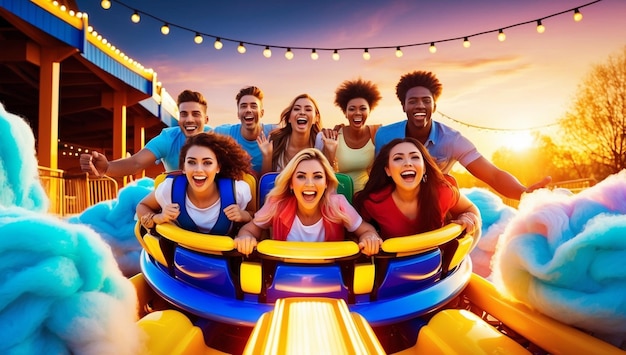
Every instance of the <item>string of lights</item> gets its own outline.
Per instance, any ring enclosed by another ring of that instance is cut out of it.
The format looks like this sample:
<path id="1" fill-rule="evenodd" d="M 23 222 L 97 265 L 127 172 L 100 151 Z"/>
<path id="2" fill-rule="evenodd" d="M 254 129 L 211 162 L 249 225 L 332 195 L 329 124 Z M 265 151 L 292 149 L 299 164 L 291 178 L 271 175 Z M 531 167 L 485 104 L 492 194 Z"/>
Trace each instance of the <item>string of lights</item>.
<path id="1" fill-rule="evenodd" d="M 558 123 L 553 123 L 537 126 L 525 128 L 500 128 L 481 126 L 470 124 L 456 119 L 441 112 L 437 111 L 438 114 L 442 117 L 461 125 L 471 128 L 488 131 L 507 132 L 517 132 L 534 131 L 545 128 L 553 127 L 558 125 Z"/>
<path id="2" fill-rule="evenodd" d="M 332 59 L 336 61 L 340 59 L 340 51 L 352 51 L 356 50 L 363 51 L 363 59 L 370 60 L 372 50 L 384 50 L 395 49 L 395 54 L 398 58 L 403 56 L 402 48 L 427 46 L 430 53 L 436 53 L 437 49 L 436 44 L 441 43 L 462 40 L 463 46 L 468 49 L 471 45 L 470 38 L 497 32 L 497 39 L 501 42 L 506 40 L 505 30 L 515 27 L 536 23 L 536 29 L 539 34 L 545 32 L 544 20 L 568 13 L 573 13 L 573 19 L 577 22 L 581 21 L 583 17 L 580 9 L 603 1 L 597 0 L 539 18 L 505 26 L 494 29 L 456 37 L 422 42 L 396 45 L 364 47 L 314 47 L 288 46 L 265 43 L 260 43 L 225 37 L 220 35 L 210 34 L 195 30 L 166 20 L 128 5 L 120 0 L 101 0 L 101 7 L 106 10 L 110 9 L 114 2 L 132 11 L 130 18 L 133 23 L 139 23 L 142 16 L 151 18 L 163 24 L 161 28 L 161 33 L 167 36 L 170 32 L 170 28 L 177 28 L 194 34 L 193 40 L 197 44 L 202 44 L 205 37 L 214 39 L 214 49 L 221 50 L 224 42 L 238 43 L 237 51 L 243 55 L 246 51 L 246 46 L 264 47 L 263 55 L 268 58 L 272 56 L 272 49 L 280 49 L 285 50 L 285 58 L 289 60 L 294 58 L 294 50 L 305 50 L 310 51 L 311 59 L 317 60 L 321 51 L 332 51 Z"/>

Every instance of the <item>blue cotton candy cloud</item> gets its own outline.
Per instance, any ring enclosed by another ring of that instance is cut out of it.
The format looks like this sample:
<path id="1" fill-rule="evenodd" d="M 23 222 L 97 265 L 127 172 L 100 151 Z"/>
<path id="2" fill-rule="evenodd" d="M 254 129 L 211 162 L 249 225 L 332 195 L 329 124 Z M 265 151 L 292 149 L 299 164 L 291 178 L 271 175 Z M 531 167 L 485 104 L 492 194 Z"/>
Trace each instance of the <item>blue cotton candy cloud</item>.
<path id="1" fill-rule="evenodd" d="M 485 278 L 489 278 L 491 274 L 491 261 L 496 249 L 497 242 L 507 225 L 517 212 L 517 210 L 504 204 L 501 198 L 494 193 L 484 188 L 462 188 L 461 193 L 465 195 L 470 201 L 476 205 L 480 212 L 482 221 L 481 236 L 476 246 L 470 254 L 473 266 L 473 272 Z"/>
<path id="2" fill-rule="evenodd" d="M 129 277 L 140 272 L 139 261 L 142 248 L 135 236 L 134 231 L 136 220 L 135 212 L 137 204 L 154 189 L 154 181 L 149 178 L 142 178 L 130 184 L 119 190 L 117 199 L 110 200 L 101 202 L 88 208 L 79 215 L 67 219 L 71 223 L 88 225 L 102 236 L 112 249 L 119 266 L 123 273 Z"/>
<path id="3" fill-rule="evenodd" d="M 0 343 L 0 352 L 18 353 L 133 354 L 140 349 L 142 336 L 136 324 L 137 302 L 134 287 L 121 273 L 107 244 L 93 231 L 85 226 L 71 225 L 55 217 L 29 211 L 19 207 L 2 208 L 0 210 L 0 301 L 0 333 L 3 339 Z"/>
<path id="4" fill-rule="evenodd" d="M 626 256 L 626 169 L 575 195 L 565 194 L 559 191 L 540 190 L 526 196 L 520 203 L 518 215 L 512 220 L 499 241 L 493 264 L 493 282 L 503 294 L 562 322 L 591 332 L 599 337 L 617 344 L 626 341 L 626 272 L 625 264 Z"/>
<path id="5" fill-rule="evenodd" d="M 0 143 L 2 147 L 0 151 L 0 206 L 19 206 L 30 210 L 42 212 L 47 211 L 49 202 L 44 190 L 39 180 L 34 137 L 29 125 L 23 118 L 7 112 L 2 104 L 0 104 Z"/>
<path id="6" fill-rule="evenodd" d="M 110 248 L 96 232 L 86 226 L 70 224 L 55 216 L 44 214 L 48 209 L 48 200 L 37 176 L 37 163 L 32 132 L 24 120 L 5 111 L 0 104 L 0 202 L 0 340 L 0 352 L 14 354 L 135 354 L 143 351 L 143 334 L 135 322 L 137 317 L 137 298 L 133 285 L 120 271 Z"/>

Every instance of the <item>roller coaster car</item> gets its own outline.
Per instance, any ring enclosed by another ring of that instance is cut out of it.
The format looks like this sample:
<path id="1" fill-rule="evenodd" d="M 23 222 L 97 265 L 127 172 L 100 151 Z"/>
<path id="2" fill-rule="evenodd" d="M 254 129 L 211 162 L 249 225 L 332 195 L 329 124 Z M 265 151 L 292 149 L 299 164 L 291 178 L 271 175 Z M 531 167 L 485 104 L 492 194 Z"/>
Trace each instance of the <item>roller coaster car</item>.
<path id="1" fill-rule="evenodd" d="M 169 224 L 163 224 L 148 232 L 137 225 L 136 234 L 143 247 L 141 262 L 142 273 L 132 278 L 138 293 L 141 309 L 139 323 L 149 335 L 151 353 L 156 354 L 258 353 L 260 334 L 269 336 L 272 331 L 257 331 L 259 324 L 268 322 L 267 314 L 276 313 L 275 307 L 291 300 L 305 299 L 341 301 L 358 321 L 359 336 L 354 337 L 370 343 L 369 347 L 355 347 L 347 352 L 382 353 L 412 354 L 419 353 L 437 354 L 492 353 L 497 350 L 512 354 L 540 353 L 583 353 L 626 354 L 621 350 L 588 334 L 502 298 L 489 282 L 471 273 L 471 261 L 467 257 L 473 241 L 458 225 L 452 224 L 425 234 L 389 239 L 383 243 L 381 254 L 368 259 L 361 255 L 357 245 L 352 241 L 313 243 L 264 240 L 259 243 L 255 255 L 245 258 L 233 250 L 233 240 L 229 237 L 192 233 Z M 305 321 L 307 327 L 317 326 Z"/>
<path id="2" fill-rule="evenodd" d="M 502 298 L 490 283 L 473 274 L 469 253 L 474 241 L 459 225 L 451 224 L 427 233 L 385 240 L 378 255 L 366 258 L 353 241 L 315 243 L 262 240 L 253 255 L 245 257 L 233 250 L 233 238 L 189 232 L 171 224 L 162 224 L 149 231 L 137 224 L 135 233 L 143 248 L 140 262 L 142 273 L 132 278 L 140 303 L 139 325 L 147 332 L 151 354 L 296 353 L 320 353 L 479 354 L 505 353 L 510 354 L 549 353 L 585 353 L 626 354 L 613 346 L 578 330 Z M 301 303 L 311 300 L 310 313 L 301 313 Z M 314 351 L 306 346 L 323 344 L 331 347 Z M 288 335 L 295 336 L 298 340 L 281 340 Z M 314 341 L 306 337 L 324 333 Z M 333 326 L 322 323 L 333 319 Z"/>
<path id="3" fill-rule="evenodd" d="M 145 280 L 156 293 L 176 308 L 195 317 L 229 325 L 253 327 L 263 314 L 272 310 L 277 299 L 292 297 L 325 297 L 345 300 L 350 310 L 363 316 L 374 329 L 413 320 L 440 308 L 458 295 L 468 283 L 471 275 L 471 261 L 466 257 L 472 243 L 472 237 L 464 234 L 460 225 L 452 224 L 425 234 L 386 240 L 382 246 L 383 253 L 372 258 L 362 256 L 356 243 L 351 241 L 316 243 L 264 240 L 258 243 L 256 254 L 248 259 L 233 251 L 233 240 L 229 237 L 202 234 L 185 231 L 172 224 L 161 224 L 152 231 L 146 231 L 137 226 L 137 235 L 144 248 L 141 258 L 141 267 Z M 421 324 L 417 324 L 414 330 L 414 338 Z"/>

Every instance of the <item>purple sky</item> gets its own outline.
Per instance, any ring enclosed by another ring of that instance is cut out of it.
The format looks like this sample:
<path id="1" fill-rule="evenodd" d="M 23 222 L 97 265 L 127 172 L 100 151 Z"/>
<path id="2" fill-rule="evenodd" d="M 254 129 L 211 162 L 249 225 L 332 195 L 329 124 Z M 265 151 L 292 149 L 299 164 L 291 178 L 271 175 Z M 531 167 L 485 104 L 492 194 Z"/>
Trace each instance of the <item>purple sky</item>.
<path id="1" fill-rule="evenodd" d="M 334 90 L 344 80 L 361 77 L 378 83 L 383 98 L 368 122 L 387 124 L 406 118 L 395 95 L 395 86 L 401 75 L 414 70 L 429 70 L 436 73 L 445 87 L 438 103 L 438 110 L 456 120 L 477 126 L 504 129 L 497 131 L 475 129 L 435 114 L 435 118 L 457 129 L 474 141 L 480 151 L 488 157 L 499 147 L 516 140 L 519 135 L 506 130 L 544 126 L 556 122 L 570 106 L 578 85 L 594 64 L 602 63 L 626 46 L 626 27 L 622 19 L 626 11 L 626 2 L 621 0 L 605 0 L 580 9 L 583 16 L 582 22 L 573 22 L 573 11 L 543 20 L 546 32 L 538 35 L 534 23 L 506 29 L 507 40 L 499 43 L 494 32 L 470 38 L 471 48 L 463 48 L 461 40 L 437 43 L 437 53 L 430 54 L 427 46 L 406 47 L 402 58 L 396 58 L 394 49 L 370 50 L 371 60 L 362 59 L 362 50 L 340 51 L 341 59 L 333 62 L 329 51 L 319 51 L 320 59 L 312 61 L 309 50 L 294 50 L 294 60 L 285 60 L 284 49 L 273 48 L 271 59 L 262 55 L 263 47 L 248 46 L 245 55 L 237 52 L 237 43 L 224 42 L 224 48 L 218 51 L 213 48 L 213 39 L 206 37 L 201 45 L 193 43 L 195 32 L 274 46 L 317 48 L 396 46 L 467 36 L 541 18 L 585 4 L 591 1 L 553 0 L 502 1 L 498 0 L 460 1 L 335 1 L 327 0 L 300 2 L 282 0 L 256 1 L 122 0 L 123 3 L 144 13 L 139 24 L 130 22 L 131 10 L 114 1 L 110 10 L 102 10 L 99 0 L 77 0 L 80 10 L 89 13 L 89 23 L 108 40 L 146 67 L 153 68 L 166 89 L 173 97 L 186 88 L 200 91 L 207 96 L 211 126 L 236 121 L 235 93 L 243 86 L 256 85 L 266 91 L 264 122 L 277 122 L 280 113 L 297 94 L 308 92 L 320 102 L 323 126 L 331 127 L 345 120 L 340 110 L 333 106 Z M 161 22 L 144 14 L 148 14 L 173 24 L 169 36 L 160 34 Z M 548 134 L 556 130 L 543 128 L 542 133 Z"/>

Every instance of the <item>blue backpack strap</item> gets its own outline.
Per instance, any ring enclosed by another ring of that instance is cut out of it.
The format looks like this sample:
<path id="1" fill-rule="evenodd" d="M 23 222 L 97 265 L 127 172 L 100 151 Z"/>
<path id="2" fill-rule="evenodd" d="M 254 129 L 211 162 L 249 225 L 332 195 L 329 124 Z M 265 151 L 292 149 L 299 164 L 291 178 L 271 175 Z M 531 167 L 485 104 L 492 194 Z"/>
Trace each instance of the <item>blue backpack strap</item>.
<path id="1" fill-rule="evenodd" d="M 223 210 L 228 206 L 236 203 L 235 196 L 235 183 L 233 179 L 229 178 L 219 178 L 216 180 L 220 196 L 220 209 L 218 218 L 215 224 L 210 233 L 218 235 L 228 235 L 232 227 L 233 223 L 228 219 Z"/>
<path id="2" fill-rule="evenodd" d="M 172 186 L 172 195 L 171 197 L 172 203 L 177 203 L 179 206 L 180 213 L 177 219 L 177 222 L 180 227 L 184 229 L 196 232 L 200 232 L 198 228 L 194 221 L 192 220 L 187 211 L 185 202 L 186 196 L 186 191 L 188 183 L 185 175 L 169 175 L 168 178 L 173 177 Z"/>

